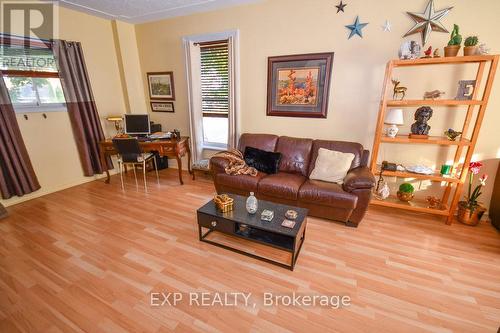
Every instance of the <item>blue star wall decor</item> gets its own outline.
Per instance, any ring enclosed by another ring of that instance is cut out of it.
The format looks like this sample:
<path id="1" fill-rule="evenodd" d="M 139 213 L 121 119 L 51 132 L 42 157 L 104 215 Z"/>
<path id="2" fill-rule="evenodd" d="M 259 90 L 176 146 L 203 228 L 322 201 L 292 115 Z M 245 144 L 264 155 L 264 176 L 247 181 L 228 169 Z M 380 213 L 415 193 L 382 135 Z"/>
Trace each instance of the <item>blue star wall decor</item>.
<path id="1" fill-rule="evenodd" d="M 361 37 L 362 39 L 362 29 L 369 23 L 360 23 L 359 20 L 359 16 L 357 16 L 354 23 L 351 25 L 346 25 L 345 27 L 349 29 L 350 31 L 348 38 L 349 39 L 355 35 L 357 35 Z"/>

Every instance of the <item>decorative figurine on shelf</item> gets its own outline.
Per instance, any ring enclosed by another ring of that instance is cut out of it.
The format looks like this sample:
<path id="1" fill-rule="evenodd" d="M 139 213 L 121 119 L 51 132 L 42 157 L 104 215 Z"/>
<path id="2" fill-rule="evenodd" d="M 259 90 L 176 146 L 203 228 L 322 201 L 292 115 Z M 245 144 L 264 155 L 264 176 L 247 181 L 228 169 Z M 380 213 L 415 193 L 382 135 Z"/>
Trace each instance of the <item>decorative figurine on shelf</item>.
<path id="1" fill-rule="evenodd" d="M 457 93 L 457 96 L 454 98 L 457 100 L 471 100 L 475 88 L 476 82 L 476 80 L 460 80 L 458 84 L 459 86 Z"/>
<path id="2" fill-rule="evenodd" d="M 481 55 L 485 55 L 489 54 L 490 50 L 490 48 L 484 43 L 482 43 L 478 46 L 479 50 L 478 48 L 478 53 Z"/>
<path id="3" fill-rule="evenodd" d="M 436 48 L 433 53 L 433 57 L 435 58 L 439 58 L 441 57 L 440 54 L 439 48 Z"/>
<path id="4" fill-rule="evenodd" d="M 411 131 L 410 138 L 427 139 L 429 131 L 431 127 L 427 123 L 433 114 L 433 109 L 428 106 L 422 106 L 417 109 L 413 118 L 417 121 L 411 125 Z"/>
<path id="5" fill-rule="evenodd" d="M 421 52 L 421 48 L 419 43 L 415 41 L 406 41 L 401 44 L 398 55 L 400 59 L 405 60 L 418 59 L 420 56 Z"/>
<path id="6" fill-rule="evenodd" d="M 401 96 L 400 100 L 403 100 L 403 97 L 404 99 L 407 88 L 408 87 L 400 86 L 399 85 L 400 83 L 401 82 L 396 79 L 393 79 L 391 80 L 394 86 L 393 91 L 393 99 L 396 99 L 399 94 L 401 94 Z"/>
<path id="7" fill-rule="evenodd" d="M 404 202 L 408 202 L 412 200 L 414 196 L 414 186 L 409 183 L 404 183 L 400 185 L 399 190 L 397 193 L 397 196 L 399 200 Z"/>
<path id="8" fill-rule="evenodd" d="M 454 130 L 450 128 L 448 130 L 444 132 L 445 136 L 451 141 L 455 141 L 457 137 L 461 135 L 463 133 Z"/>
<path id="9" fill-rule="evenodd" d="M 459 33 L 459 26 L 455 24 L 454 23 L 454 27 L 452 33 L 451 31 L 450 39 L 447 46 L 444 49 L 445 58 L 446 57 L 453 57 L 457 56 L 458 53 L 461 46 L 462 38 L 462 37 Z"/>
<path id="10" fill-rule="evenodd" d="M 424 51 L 424 56 L 421 58 L 431 58 L 432 56 L 431 57 L 432 51 L 432 46 L 429 46 L 427 50 Z"/>
<path id="11" fill-rule="evenodd" d="M 423 98 L 424 99 L 430 99 L 434 100 L 434 99 L 442 97 L 440 96 L 446 93 L 444 91 L 436 90 L 432 90 L 434 91 L 425 92 Z"/>
<path id="12" fill-rule="evenodd" d="M 383 182 L 383 186 L 378 190 L 377 194 L 380 199 L 383 200 L 387 199 L 390 195 L 390 189 L 387 183 L 385 182 Z"/>
<path id="13" fill-rule="evenodd" d="M 434 196 L 428 196 L 426 199 L 426 200 L 428 203 L 428 208 L 435 209 L 440 209 L 441 207 L 441 200 L 438 198 Z"/>

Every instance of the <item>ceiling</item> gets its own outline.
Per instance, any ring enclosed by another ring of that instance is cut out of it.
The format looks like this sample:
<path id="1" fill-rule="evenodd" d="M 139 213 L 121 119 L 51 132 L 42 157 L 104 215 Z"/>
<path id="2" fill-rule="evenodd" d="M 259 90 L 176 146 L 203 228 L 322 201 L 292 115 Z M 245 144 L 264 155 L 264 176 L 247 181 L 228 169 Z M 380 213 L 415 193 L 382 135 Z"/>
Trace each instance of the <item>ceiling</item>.
<path id="1" fill-rule="evenodd" d="M 61 6 L 73 9 L 109 19 L 115 19 L 131 23 L 141 23 L 179 16 L 189 15 L 195 13 L 217 10 L 222 8 L 261 1 L 259 0 L 59 0 Z"/>

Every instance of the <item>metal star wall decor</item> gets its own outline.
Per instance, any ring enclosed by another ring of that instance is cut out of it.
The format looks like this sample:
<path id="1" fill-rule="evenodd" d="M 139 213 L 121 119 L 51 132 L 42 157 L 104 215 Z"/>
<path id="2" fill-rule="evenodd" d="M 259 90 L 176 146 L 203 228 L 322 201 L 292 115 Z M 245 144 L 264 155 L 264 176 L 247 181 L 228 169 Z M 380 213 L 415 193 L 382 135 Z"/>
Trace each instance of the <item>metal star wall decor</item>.
<path id="1" fill-rule="evenodd" d="M 384 32 L 391 32 L 392 25 L 391 24 L 388 20 L 386 20 L 384 25 L 382 25 L 382 28 Z"/>
<path id="2" fill-rule="evenodd" d="M 440 21 L 443 17 L 447 15 L 453 7 L 450 7 L 437 11 L 434 10 L 434 4 L 433 0 L 429 0 L 429 1 L 423 13 L 419 13 L 407 12 L 408 15 L 415 21 L 415 25 L 402 37 L 421 32 L 422 40 L 423 45 L 425 45 L 430 35 L 431 31 L 436 31 L 441 32 L 448 33 L 448 30 L 444 27 Z"/>
<path id="3" fill-rule="evenodd" d="M 369 23 L 360 23 L 359 20 L 359 16 L 357 16 L 354 23 L 351 25 L 346 25 L 345 27 L 349 29 L 350 31 L 348 38 L 349 39 L 355 35 L 357 35 L 361 37 L 362 39 L 362 29 Z"/>
<path id="4" fill-rule="evenodd" d="M 341 0 L 339 4 L 335 6 L 337 9 L 337 13 L 341 12 L 340 11 L 344 12 L 344 7 L 348 5 L 346 4 L 344 4 L 342 0 Z"/>

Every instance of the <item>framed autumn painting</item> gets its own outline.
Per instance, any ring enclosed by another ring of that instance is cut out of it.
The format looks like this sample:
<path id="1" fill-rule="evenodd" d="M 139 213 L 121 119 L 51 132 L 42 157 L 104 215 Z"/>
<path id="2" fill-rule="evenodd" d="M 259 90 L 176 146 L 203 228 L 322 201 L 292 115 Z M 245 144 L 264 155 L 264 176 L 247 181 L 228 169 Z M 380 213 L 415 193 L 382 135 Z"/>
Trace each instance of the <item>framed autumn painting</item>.
<path id="1" fill-rule="evenodd" d="M 321 53 L 268 57 L 267 109 L 267 116 L 273 116 L 327 118 L 327 113 L 330 81 L 334 52 L 330 53 Z"/>

